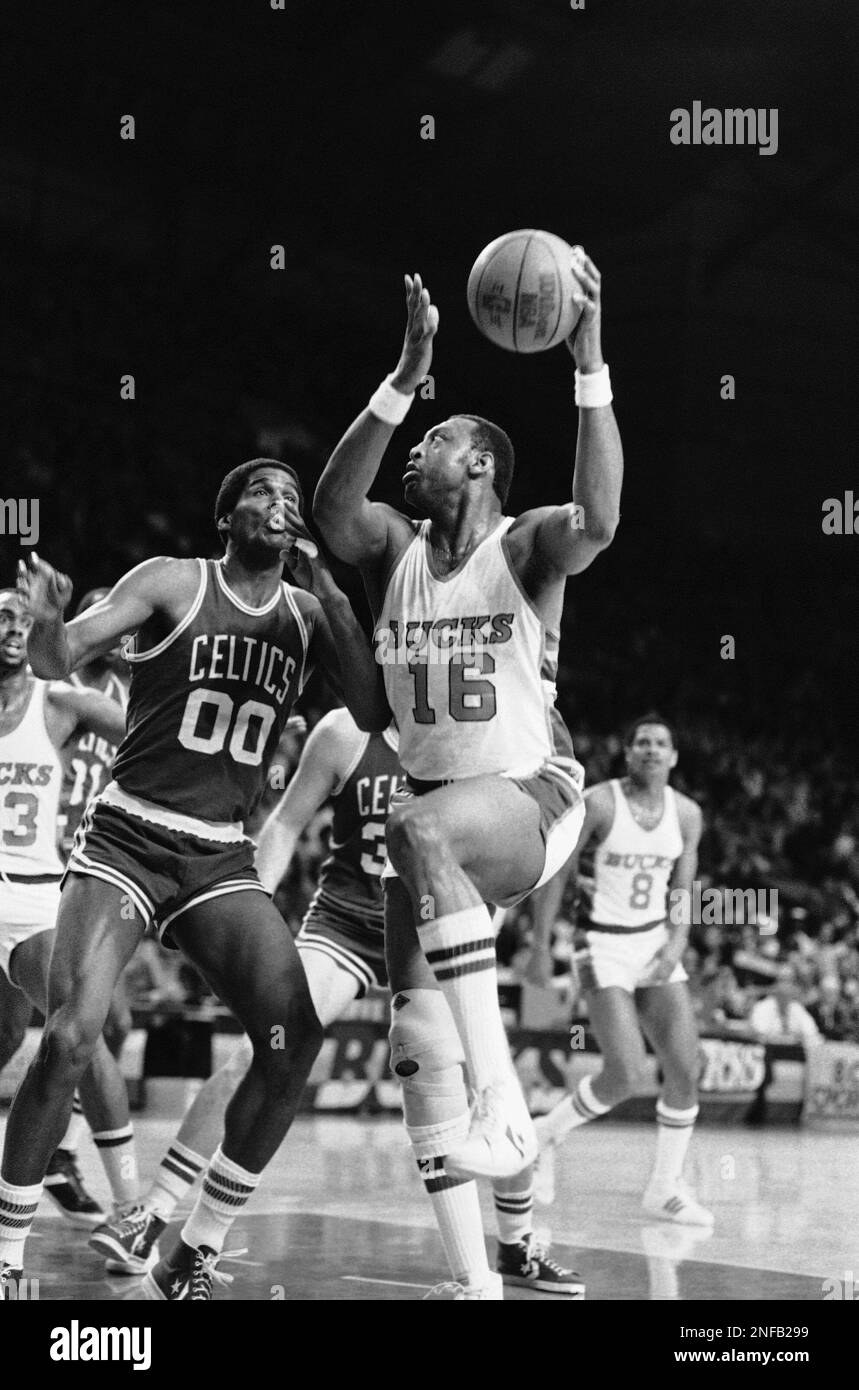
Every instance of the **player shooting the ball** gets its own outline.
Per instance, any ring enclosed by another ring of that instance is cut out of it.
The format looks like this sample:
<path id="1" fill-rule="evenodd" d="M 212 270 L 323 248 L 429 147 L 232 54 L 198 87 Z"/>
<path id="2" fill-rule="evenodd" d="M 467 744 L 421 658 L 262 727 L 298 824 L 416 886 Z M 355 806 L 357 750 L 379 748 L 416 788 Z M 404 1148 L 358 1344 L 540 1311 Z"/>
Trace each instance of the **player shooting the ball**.
<path id="1" fill-rule="evenodd" d="M 408 789 L 387 822 L 386 953 L 393 997 L 392 1064 L 403 1085 L 406 1126 L 438 1220 L 446 1252 L 463 1298 L 499 1298 L 501 1281 L 488 1270 L 474 1174 L 509 1179 L 516 1194 L 537 1151 L 535 1132 L 512 1065 L 498 1002 L 493 929 L 487 903 L 512 904 L 553 875 L 573 850 L 583 822 L 582 778 L 569 735 L 554 705 L 560 624 L 567 577 L 583 571 L 612 540 L 619 514 L 623 453 L 601 346 L 600 272 L 580 248 L 573 248 L 570 284 L 581 318 L 568 344 L 575 360 L 579 424 L 571 501 L 504 516 L 514 465 L 513 445 L 502 429 L 477 415 L 456 413 L 432 428 L 410 449 L 403 480 L 405 503 L 422 521 L 367 498 L 388 445 L 430 368 L 439 314 L 419 276 L 406 277 L 407 329 L 399 363 L 337 446 L 315 491 L 314 516 L 331 551 L 362 571 L 375 619 L 377 652 L 398 730 Z M 476 1099 L 470 1118 L 462 1065 Z"/>

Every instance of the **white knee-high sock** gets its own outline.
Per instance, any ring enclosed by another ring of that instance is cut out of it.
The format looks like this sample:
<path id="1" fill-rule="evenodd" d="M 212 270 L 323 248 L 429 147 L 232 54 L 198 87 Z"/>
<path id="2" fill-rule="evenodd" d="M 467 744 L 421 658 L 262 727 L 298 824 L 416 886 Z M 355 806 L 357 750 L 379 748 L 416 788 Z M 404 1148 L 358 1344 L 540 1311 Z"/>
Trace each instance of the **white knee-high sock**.
<path id="1" fill-rule="evenodd" d="M 96 1146 L 110 1184 L 114 1201 L 120 1206 L 136 1200 L 139 1194 L 139 1174 L 133 1129 L 130 1123 L 114 1131 L 93 1132 L 92 1138 Z"/>
<path id="2" fill-rule="evenodd" d="M 669 1108 L 661 1098 L 656 1103 L 657 1133 L 657 1146 L 655 1163 L 650 1182 L 651 1186 L 670 1187 L 681 1179 L 683 1167 L 699 1110 L 698 1104 L 686 1109 Z"/>
<path id="3" fill-rule="evenodd" d="M 17 1186 L 0 1179 L 0 1261 L 16 1268 L 22 1268 L 25 1242 L 32 1226 L 43 1190 L 43 1183 L 25 1186 Z"/>
<path id="4" fill-rule="evenodd" d="M 573 1093 L 565 1097 L 545 1116 L 540 1118 L 539 1129 L 543 1138 L 558 1143 L 573 1129 L 591 1121 L 608 1112 L 612 1107 L 600 1102 L 593 1092 L 591 1078 L 586 1076 L 581 1079 Z"/>
<path id="5" fill-rule="evenodd" d="M 252 1173 L 226 1157 L 219 1146 L 210 1162 L 196 1204 L 181 1233 L 182 1241 L 196 1248 L 207 1247 L 218 1252 L 222 1251 L 225 1239 L 234 1220 L 241 1212 L 260 1181 L 261 1173 Z"/>
<path id="6" fill-rule="evenodd" d="M 144 1205 L 165 1221 L 170 1220 L 177 1205 L 186 1195 L 206 1169 L 207 1161 L 205 1157 L 195 1153 L 175 1139 L 162 1157 L 155 1179 L 144 1199 Z"/>
<path id="7" fill-rule="evenodd" d="M 73 1100 L 72 1112 L 67 1129 L 58 1147 L 65 1151 L 76 1155 L 81 1137 L 86 1127 L 86 1123 L 83 1113 L 79 1096 L 76 1090 Z"/>
<path id="8" fill-rule="evenodd" d="M 417 925 L 421 947 L 451 1010 L 464 1051 L 469 1081 L 476 1092 L 490 1084 L 509 1079 L 514 1074 L 498 1000 L 494 933 L 489 912 L 482 904 Z"/>

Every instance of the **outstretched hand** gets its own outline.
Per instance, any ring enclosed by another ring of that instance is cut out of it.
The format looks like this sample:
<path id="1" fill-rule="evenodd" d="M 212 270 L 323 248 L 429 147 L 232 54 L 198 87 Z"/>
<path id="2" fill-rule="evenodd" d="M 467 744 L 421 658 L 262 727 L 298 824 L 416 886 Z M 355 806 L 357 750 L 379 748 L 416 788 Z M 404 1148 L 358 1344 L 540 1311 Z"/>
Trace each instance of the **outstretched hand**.
<path id="1" fill-rule="evenodd" d="M 580 371 L 584 373 L 599 371 L 603 364 L 601 344 L 601 275 L 594 263 L 581 246 L 573 246 L 571 263 L 575 284 L 572 297 L 575 304 L 581 311 L 576 327 L 566 341 L 568 349 L 573 356 Z"/>
<path id="2" fill-rule="evenodd" d="M 407 395 L 415 391 L 428 372 L 432 361 L 433 341 L 439 322 L 438 308 L 431 302 L 429 291 L 423 285 L 420 275 L 405 276 L 407 315 L 407 325 L 400 359 L 392 380 L 393 387 Z"/>
<path id="3" fill-rule="evenodd" d="M 19 560 L 16 584 L 18 593 L 34 622 L 51 622 L 61 618 L 72 597 L 73 587 L 71 579 L 42 560 L 33 550 L 27 560 Z"/>

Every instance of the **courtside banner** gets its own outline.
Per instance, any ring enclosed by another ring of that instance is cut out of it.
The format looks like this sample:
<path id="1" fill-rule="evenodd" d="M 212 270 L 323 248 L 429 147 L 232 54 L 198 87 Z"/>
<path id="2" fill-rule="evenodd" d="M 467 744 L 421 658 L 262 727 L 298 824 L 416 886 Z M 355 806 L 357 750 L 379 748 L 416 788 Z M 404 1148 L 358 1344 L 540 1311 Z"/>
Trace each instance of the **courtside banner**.
<path id="1" fill-rule="evenodd" d="M 853 1127 L 859 1126 L 859 1045 L 845 1042 L 825 1041 L 809 1051 L 806 1070 L 804 1121 L 812 1124 Z"/>
<path id="2" fill-rule="evenodd" d="M 751 1118 L 773 1122 L 798 1122 L 802 1111 L 805 1066 L 801 1050 L 727 1038 L 701 1038 L 699 1056 L 699 1078 L 702 1119 L 741 1123 Z M 351 1021 L 334 1024 L 328 1031 L 305 1091 L 301 1108 L 317 1113 L 394 1112 L 400 1111 L 400 1086 L 388 1071 L 387 1027 L 375 1022 Z M 509 1036 L 516 1067 L 532 1113 L 546 1113 L 584 1076 L 598 1071 L 602 1062 L 593 1042 L 580 1030 L 553 1032 L 537 1030 L 512 1030 Z M 647 1056 L 647 1086 L 642 1095 L 615 1108 L 614 1118 L 650 1119 L 659 1089 L 659 1074 L 655 1057 Z"/>

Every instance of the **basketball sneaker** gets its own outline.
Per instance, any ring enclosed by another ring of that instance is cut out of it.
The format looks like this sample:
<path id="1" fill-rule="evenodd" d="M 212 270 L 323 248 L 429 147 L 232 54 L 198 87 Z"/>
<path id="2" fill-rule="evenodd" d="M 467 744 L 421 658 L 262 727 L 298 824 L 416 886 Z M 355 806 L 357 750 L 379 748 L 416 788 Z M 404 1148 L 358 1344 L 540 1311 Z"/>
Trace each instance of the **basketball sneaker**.
<path id="1" fill-rule="evenodd" d="M 701 1226 L 713 1226 L 715 1219 L 713 1213 L 701 1205 L 681 1180 L 670 1186 L 660 1186 L 650 1185 L 645 1192 L 642 1205 L 647 1215 L 682 1225 Z"/>
<path id="2" fill-rule="evenodd" d="M 549 1256 L 548 1251 L 530 1234 L 524 1241 L 508 1244 L 498 1242 L 497 1270 L 505 1284 L 520 1286 L 543 1292 L 562 1294 L 581 1299 L 585 1298 L 585 1285 L 579 1274 L 561 1266 Z"/>
<path id="3" fill-rule="evenodd" d="M 111 1217 L 93 1232 L 88 1242 L 91 1248 L 106 1256 L 106 1271 L 115 1274 L 128 1275 L 145 1274 L 159 1259 L 158 1239 L 167 1224 L 153 1212 L 138 1204 L 115 1209 Z"/>
<path id="4" fill-rule="evenodd" d="M 511 1177 L 530 1165 L 537 1156 L 538 1146 L 533 1124 L 528 1113 L 516 1080 L 484 1088 L 478 1093 L 472 1112 L 468 1134 L 449 1149 L 445 1162 L 446 1173 L 464 1177 Z"/>
<path id="5" fill-rule="evenodd" d="M 479 1285 L 467 1285 L 454 1281 L 443 1282 L 433 1287 L 424 1297 L 423 1301 L 503 1301 L 503 1286 L 501 1277 L 497 1274 L 489 1273 L 486 1283 Z"/>
<path id="6" fill-rule="evenodd" d="M 217 1269 L 218 1262 L 225 1258 L 234 1258 L 247 1253 L 245 1249 L 219 1253 L 206 1246 L 198 1248 L 190 1247 L 180 1238 L 170 1255 L 160 1260 L 144 1278 L 142 1286 L 145 1297 L 152 1301 L 212 1301 L 214 1284 L 227 1285 L 233 1283 L 233 1276 Z"/>
<path id="7" fill-rule="evenodd" d="M 71 1151 L 58 1148 L 50 1159 L 44 1181 L 45 1193 L 54 1203 L 62 1214 L 72 1225 L 83 1228 L 93 1228 L 105 1221 L 107 1214 L 86 1189 L 75 1156 Z"/>

